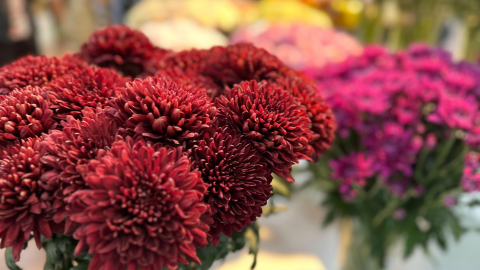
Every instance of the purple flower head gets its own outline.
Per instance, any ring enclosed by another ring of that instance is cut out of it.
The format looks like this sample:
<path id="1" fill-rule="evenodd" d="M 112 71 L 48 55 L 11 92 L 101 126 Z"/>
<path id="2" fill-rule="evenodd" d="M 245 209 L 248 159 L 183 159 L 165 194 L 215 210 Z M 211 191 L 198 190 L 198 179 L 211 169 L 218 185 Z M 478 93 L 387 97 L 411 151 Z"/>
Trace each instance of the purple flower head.
<path id="1" fill-rule="evenodd" d="M 400 208 L 396 210 L 395 211 L 393 214 L 393 218 L 398 221 L 401 220 L 403 220 L 406 216 L 406 211 L 404 209 Z"/>
<path id="2" fill-rule="evenodd" d="M 399 179 L 390 179 L 385 182 L 385 184 L 387 188 L 394 196 L 401 197 L 405 194 L 408 189 L 410 185 L 410 183 L 409 179 L 405 178 L 401 178 Z"/>
<path id="3" fill-rule="evenodd" d="M 443 204 L 447 207 L 452 207 L 456 205 L 457 203 L 457 199 L 455 197 L 451 196 L 446 196 L 443 202 Z"/>
<path id="4" fill-rule="evenodd" d="M 442 72 L 443 79 L 447 87 L 448 91 L 452 92 L 455 94 L 467 94 L 475 87 L 477 83 L 474 76 L 466 72 L 463 72 L 459 70 L 454 68 L 449 69 Z"/>
<path id="5" fill-rule="evenodd" d="M 421 113 L 420 109 L 422 104 L 419 100 L 413 100 L 403 96 L 401 96 L 396 99 L 395 105 L 392 109 L 391 114 L 397 119 L 398 123 L 408 125 L 412 125 L 418 122 L 420 117 Z"/>
<path id="6" fill-rule="evenodd" d="M 413 190 L 415 194 L 415 196 L 417 196 L 418 197 L 423 195 L 425 191 L 425 188 L 424 187 L 420 185 L 415 185 L 417 186 L 414 186 Z"/>
<path id="7" fill-rule="evenodd" d="M 360 112 L 373 114 L 378 115 L 386 111 L 390 106 L 388 100 L 389 96 L 381 87 L 373 85 L 369 85 L 360 83 L 355 85 L 356 90 L 354 93 L 354 105 L 358 110 Z"/>
<path id="8" fill-rule="evenodd" d="M 392 175 L 400 171 L 406 178 L 412 175 L 412 166 L 416 160 L 416 156 L 419 150 L 418 142 L 415 143 L 413 130 L 406 129 L 400 124 L 393 122 L 386 122 L 383 127 L 378 127 L 369 135 L 365 135 L 362 142 L 375 158 L 375 169 L 383 178 L 387 179 Z"/>
<path id="9" fill-rule="evenodd" d="M 400 197 L 408 190 L 415 189 L 419 185 L 411 178 L 421 149 L 433 150 L 455 129 L 462 129 L 466 136 L 462 137 L 472 148 L 480 150 L 480 113 L 478 113 L 480 96 L 480 66 L 464 63 L 455 63 L 446 51 L 419 44 L 410 47 L 405 51 L 390 53 L 381 47 L 367 46 L 360 56 L 352 56 L 342 63 L 329 65 L 324 68 L 307 74 L 315 83 L 319 92 L 326 97 L 326 102 L 330 104 L 339 124 L 338 135 L 345 138 L 352 134 L 347 140 L 357 140 L 351 145 L 359 145 L 366 156 L 373 160 L 372 167 L 374 179 L 381 179 L 391 193 Z M 468 190 L 480 190 L 480 177 L 467 168 L 463 178 L 463 186 Z M 347 157 L 332 161 L 332 167 L 343 168 Z M 343 180 L 341 190 L 342 195 L 347 194 L 352 190 L 347 181 Z M 331 175 L 345 180 L 345 175 L 341 178 L 338 171 Z M 417 192 L 420 197 L 422 192 Z"/>
<path id="10" fill-rule="evenodd" d="M 480 191 L 480 153 L 473 152 L 469 152 L 465 158 L 465 165 L 461 182 L 461 185 L 464 190 L 468 192 Z"/>
<path id="11" fill-rule="evenodd" d="M 445 124 L 452 128 L 459 128 L 467 130 L 472 129 L 475 115 L 478 108 L 478 105 L 472 97 L 464 98 L 460 96 L 453 97 L 451 96 L 443 95 L 440 99 L 437 109 L 431 114 L 427 116 L 427 121 L 437 124 Z"/>
<path id="12" fill-rule="evenodd" d="M 437 142 L 436 134 L 430 133 L 428 134 L 427 135 L 425 141 L 425 146 L 429 149 L 431 150 L 432 149 L 436 146 Z"/>
<path id="13" fill-rule="evenodd" d="M 353 152 L 348 155 L 336 160 L 330 160 L 330 166 L 332 169 L 332 173 L 331 175 L 332 179 L 340 181 L 347 184 L 357 183 L 360 186 L 365 186 L 367 178 L 372 177 L 376 171 L 373 170 L 373 166 L 374 160 L 370 157 L 366 156 L 363 152 Z"/>
<path id="14" fill-rule="evenodd" d="M 336 93 L 327 98 L 326 101 L 331 107 L 334 113 L 335 120 L 338 126 L 337 130 L 342 137 L 348 137 L 350 128 L 351 128 L 360 121 L 360 117 L 349 99 L 344 98 L 343 94 Z"/>

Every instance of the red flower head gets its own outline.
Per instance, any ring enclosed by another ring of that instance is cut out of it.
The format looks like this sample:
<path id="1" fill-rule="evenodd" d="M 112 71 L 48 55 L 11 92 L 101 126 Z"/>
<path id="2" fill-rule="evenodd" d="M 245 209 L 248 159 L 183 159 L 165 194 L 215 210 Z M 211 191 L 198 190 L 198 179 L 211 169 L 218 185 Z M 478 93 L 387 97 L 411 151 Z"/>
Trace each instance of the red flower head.
<path id="1" fill-rule="evenodd" d="M 80 165 L 85 164 L 99 156 L 103 156 L 110 148 L 116 137 L 117 128 L 114 122 L 108 119 L 102 109 L 98 108 L 95 110 L 91 108 L 86 108 L 83 112 L 82 120 L 75 119 L 71 116 L 67 117 L 66 121 L 62 122 L 63 130 L 52 130 L 48 135 L 44 133 L 44 140 L 42 144 L 46 150 L 46 155 L 42 158 L 42 162 L 52 168 L 52 169 L 43 174 L 42 179 L 46 188 L 55 192 L 55 203 L 56 213 L 53 220 L 58 224 L 63 221 L 71 214 L 64 200 L 77 190 L 85 189 L 86 185 L 77 168 Z M 66 230 L 68 231 L 71 227 L 71 221 L 67 219 Z"/>
<path id="2" fill-rule="evenodd" d="M 298 163 L 298 158 L 303 158 L 310 160 L 309 156 L 313 155 L 313 150 L 309 143 L 313 137 L 310 127 L 311 123 L 303 106 L 298 105 L 290 94 L 271 83 L 263 82 L 259 84 L 255 81 L 248 81 L 236 85 L 231 89 L 226 90 L 225 95 L 216 99 L 218 110 L 217 116 L 222 123 L 224 122 L 251 142 L 258 152 L 263 155 L 264 160 L 273 172 L 289 181 L 293 182 L 290 172 L 291 167 L 294 163 Z"/>
<path id="3" fill-rule="evenodd" d="M 88 246 L 89 252 L 95 254 L 89 266 L 90 270 L 142 269 L 161 270 L 164 266 L 169 269 L 176 269 L 179 263 L 188 264 L 188 259 L 200 264 L 196 254 L 196 246 L 202 247 L 207 244 L 206 233 L 208 226 L 201 221 L 201 215 L 207 211 L 208 207 L 203 201 L 203 195 L 206 191 L 206 185 L 202 182 L 199 171 L 192 171 L 188 157 L 182 154 L 182 150 L 162 147 L 156 151 L 142 141 L 135 143 L 127 137 L 127 141 L 115 142 L 110 152 L 100 159 L 93 160 L 85 167 L 83 176 L 90 189 L 76 192 L 71 199 L 74 213 L 71 218 L 82 225 L 74 232 L 74 236 L 79 242 L 75 251 L 77 255 Z"/>
<path id="4" fill-rule="evenodd" d="M 209 186 L 204 200 L 211 206 L 213 221 L 209 233 L 210 240 L 214 245 L 218 244 L 221 232 L 230 237 L 233 229 L 240 232 L 243 227 L 248 226 L 262 214 L 262 208 L 270 197 L 272 190 L 271 182 L 272 180 L 271 171 L 265 163 L 261 162 L 262 157 L 257 152 L 241 135 L 237 135 L 232 129 L 225 128 L 213 128 L 208 131 L 199 142 L 190 155 L 194 169 L 198 168 L 202 174 L 202 180 Z"/>
<path id="5" fill-rule="evenodd" d="M 156 73 L 156 77 L 162 78 L 174 81 L 178 84 L 195 86 L 197 90 L 205 95 L 210 98 L 216 97 L 219 92 L 221 92 L 221 88 L 211 78 L 203 76 L 188 68 L 183 70 L 178 67 L 171 68 L 165 69 Z"/>
<path id="6" fill-rule="evenodd" d="M 158 78 L 150 77 L 144 80 L 137 79 L 132 83 L 128 83 L 126 88 L 119 92 L 117 97 L 111 101 L 111 105 L 118 110 L 117 114 L 119 118 L 126 121 L 127 131 L 130 134 L 138 134 L 148 138 L 156 142 L 160 142 L 172 145 L 178 145 L 187 140 L 196 138 L 201 130 L 208 126 L 213 118 L 215 113 L 215 107 L 208 101 L 206 96 L 201 93 L 194 87 L 177 84 L 169 80 Z"/>
<path id="7" fill-rule="evenodd" d="M 270 54 L 265 50 L 246 43 L 238 43 L 226 47 L 226 49 L 217 47 L 210 49 L 217 51 L 219 56 L 213 63 L 209 63 L 205 70 L 202 74 L 215 78 L 220 84 L 225 85 L 232 86 L 243 81 L 255 80 L 259 82 L 263 80 L 271 81 L 283 76 L 287 76 L 292 74 L 296 74 L 296 72 L 281 62 L 277 57 Z"/>
<path id="8" fill-rule="evenodd" d="M 2 152 L 0 162 L 0 248 L 13 247 L 14 260 L 18 261 L 20 257 L 20 253 L 33 231 L 36 243 L 39 248 L 41 247 L 40 234 L 50 239 L 51 235 L 51 231 L 48 221 L 53 214 L 53 209 L 50 202 L 52 196 L 51 192 L 44 190 L 40 184 L 40 178 L 47 168 L 39 161 L 43 153 L 40 146 L 41 139 L 36 137 L 18 141 L 8 145 Z"/>
<path id="9" fill-rule="evenodd" d="M 318 160 L 323 152 L 330 147 L 334 139 L 334 133 L 336 129 L 336 123 L 334 119 L 333 114 L 329 106 L 325 104 L 324 100 L 318 93 L 315 87 L 306 79 L 296 76 L 291 76 L 284 78 L 279 78 L 276 82 L 293 96 L 297 102 L 297 104 L 305 106 L 307 114 L 310 119 L 312 124 L 311 129 L 314 134 L 312 141 L 310 143 L 314 150 L 313 157 L 312 155 L 313 160 Z"/>
<path id="10" fill-rule="evenodd" d="M 86 107 L 90 107 L 95 108 L 99 106 L 103 108 L 109 108 L 108 103 L 111 98 L 115 96 L 117 91 L 126 84 L 130 80 L 122 77 L 112 70 L 92 67 L 89 67 L 79 72 L 75 72 L 65 75 L 49 84 L 46 89 L 49 93 L 49 97 L 52 104 L 51 107 L 54 112 L 54 118 L 64 120 L 69 114 L 78 119 L 82 115 L 81 111 Z"/>
<path id="11" fill-rule="evenodd" d="M 127 76 L 136 77 L 144 72 L 145 66 L 149 59 L 157 56 L 167 51 L 154 47 L 146 36 L 139 31 L 133 30 L 126 26 L 116 25 L 107 27 L 103 29 L 95 31 L 90 37 L 88 42 L 82 45 L 81 52 L 82 57 L 90 63 L 103 67 L 113 68 L 121 72 Z"/>
<path id="12" fill-rule="evenodd" d="M 51 81 L 65 74 L 85 67 L 87 63 L 72 55 L 67 55 L 59 59 L 54 57 L 38 56 L 29 56 L 21 58 L 13 63 L 0 68 L 0 94 L 7 94 L 17 88 L 22 88 L 28 86 L 43 86 L 47 84 Z"/>
<path id="13" fill-rule="evenodd" d="M 183 51 L 176 53 L 171 53 L 165 56 L 161 61 L 153 62 L 151 67 L 149 71 L 152 75 L 161 70 L 176 67 L 185 70 L 189 69 L 202 75 L 208 67 L 214 62 L 218 60 L 219 56 L 224 54 L 226 48 L 220 47 L 215 47 L 209 50 L 197 50 L 195 49 Z"/>
<path id="14" fill-rule="evenodd" d="M 43 133 L 56 126 L 55 122 L 52 118 L 53 112 L 49 108 L 49 102 L 43 97 L 44 95 L 43 91 L 38 87 L 28 86 L 24 88 L 15 90 L 2 101 L 0 103 L 0 142 L 12 141 L 20 138 L 22 139 L 30 137 L 38 136 Z"/>

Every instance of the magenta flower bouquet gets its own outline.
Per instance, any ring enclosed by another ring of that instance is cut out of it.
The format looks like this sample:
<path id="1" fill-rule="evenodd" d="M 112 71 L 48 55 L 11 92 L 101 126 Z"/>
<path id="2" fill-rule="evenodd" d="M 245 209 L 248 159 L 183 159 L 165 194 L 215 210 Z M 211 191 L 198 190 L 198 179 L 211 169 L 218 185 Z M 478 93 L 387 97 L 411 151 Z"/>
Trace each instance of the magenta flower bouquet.
<path id="1" fill-rule="evenodd" d="M 258 226 L 255 222 L 272 194 L 272 173 L 292 182 L 291 167 L 301 159 L 312 160 L 319 158 L 332 142 L 335 128 L 332 112 L 315 89 L 313 84 L 264 50 L 248 44 L 241 44 L 175 53 L 153 46 L 143 34 L 123 26 L 113 26 L 94 32 L 80 53 L 57 58 L 28 56 L 0 69 L 0 248 L 6 248 L 8 269 L 19 270 L 16 261 L 31 238 L 48 253 L 45 269 L 133 270 L 194 269 L 208 269 L 213 262 L 245 246 L 248 231 L 252 253 L 258 252 Z"/>
<path id="2" fill-rule="evenodd" d="M 330 151 L 315 165 L 310 166 L 316 177 L 311 183 L 320 186 L 328 195 L 324 203 L 330 210 L 326 223 L 341 217 L 352 217 L 359 225 L 359 229 L 368 247 L 368 254 L 376 260 L 373 264 L 361 266 L 357 265 L 350 269 L 372 269 L 383 266 L 385 255 L 394 237 L 403 237 L 406 243 L 405 256 L 410 255 L 416 245 L 426 247 L 429 240 L 434 239 L 442 248 L 446 248 L 446 234 L 449 229 L 458 239 L 464 230 L 451 209 L 459 193 L 480 190 L 479 157 L 475 151 L 479 150 L 480 115 L 479 110 L 480 87 L 478 67 L 465 63 L 454 63 L 447 52 L 422 45 L 413 45 L 407 50 L 391 54 L 380 46 L 368 46 L 360 57 L 351 57 L 341 64 L 332 64 L 320 71 L 316 70 L 307 71 L 307 75 L 315 81 L 318 90 L 332 107 L 338 124 L 337 137 Z"/>

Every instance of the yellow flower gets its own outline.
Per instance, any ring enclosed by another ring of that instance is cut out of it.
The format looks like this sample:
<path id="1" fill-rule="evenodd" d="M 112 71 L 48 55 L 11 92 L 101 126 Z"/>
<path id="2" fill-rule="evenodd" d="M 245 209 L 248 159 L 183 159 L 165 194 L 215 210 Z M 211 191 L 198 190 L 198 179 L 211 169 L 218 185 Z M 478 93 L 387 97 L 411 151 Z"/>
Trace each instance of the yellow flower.
<path id="1" fill-rule="evenodd" d="M 259 13 L 261 18 L 272 21 L 288 23 L 297 22 L 301 22 L 327 28 L 332 27 L 332 22 L 329 16 L 325 12 L 311 7 L 301 2 L 294 0 L 262 0 L 259 4 Z"/>

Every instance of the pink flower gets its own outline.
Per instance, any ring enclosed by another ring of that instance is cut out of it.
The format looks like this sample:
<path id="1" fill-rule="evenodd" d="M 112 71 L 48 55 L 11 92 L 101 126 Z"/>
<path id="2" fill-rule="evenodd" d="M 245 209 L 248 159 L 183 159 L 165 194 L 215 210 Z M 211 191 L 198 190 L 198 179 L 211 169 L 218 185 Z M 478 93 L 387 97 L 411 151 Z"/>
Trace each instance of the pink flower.
<path id="1" fill-rule="evenodd" d="M 427 120 L 432 123 L 441 124 L 445 124 L 452 128 L 459 128 L 467 130 L 471 129 L 473 126 L 473 122 L 476 112 L 478 108 L 478 104 L 471 97 L 463 98 L 460 96 L 453 97 L 444 95 L 441 98 L 436 111 L 433 113 L 427 116 Z"/>

